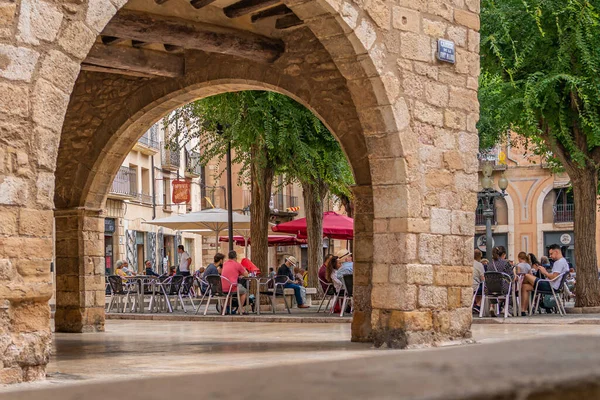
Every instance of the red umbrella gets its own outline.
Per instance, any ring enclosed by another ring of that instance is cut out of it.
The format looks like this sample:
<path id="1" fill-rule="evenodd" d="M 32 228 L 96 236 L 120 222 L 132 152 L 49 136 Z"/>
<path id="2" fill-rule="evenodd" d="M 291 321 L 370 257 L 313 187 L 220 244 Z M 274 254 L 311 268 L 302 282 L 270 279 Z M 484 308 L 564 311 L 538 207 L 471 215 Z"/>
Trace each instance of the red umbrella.
<path id="1" fill-rule="evenodd" d="M 346 240 L 353 240 L 353 219 L 349 217 L 338 214 L 332 211 L 323 213 L 323 236 L 335 239 Z M 300 238 L 306 238 L 307 234 L 307 227 L 306 218 L 302 218 L 279 224 L 271 228 L 275 232 L 279 232 L 295 234 Z"/>
<path id="2" fill-rule="evenodd" d="M 269 235 L 268 240 L 269 246 L 293 246 L 303 244 L 307 242 L 304 240 L 300 240 L 293 236 L 275 235 Z M 241 246 L 245 246 L 245 240 L 243 236 L 234 236 L 233 238 L 236 245 Z M 228 242 L 228 237 L 222 235 L 219 240 L 222 242 Z M 251 240 L 252 239 L 248 238 L 248 244 L 251 245 Z"/>

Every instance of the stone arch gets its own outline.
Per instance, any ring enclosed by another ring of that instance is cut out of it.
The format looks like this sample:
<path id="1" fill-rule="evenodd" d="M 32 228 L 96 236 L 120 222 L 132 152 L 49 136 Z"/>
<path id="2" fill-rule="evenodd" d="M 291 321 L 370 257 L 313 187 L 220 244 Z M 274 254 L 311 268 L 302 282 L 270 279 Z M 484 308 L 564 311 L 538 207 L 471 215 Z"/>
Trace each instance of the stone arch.
<path id="1" fill-rule="evenodd" d="M 364 141 L 371 184 L 356 186 L 357 230 L 355 283 L 363 292 L 353 320 L 354 340 L 370 340 L 396 347 L 469 336 L 470 321 L 470 282 L 477 167 L 477 89 L 479 28 L 477 2 L 440 0 L 395 3 L 391 1 L 356 3 L 332 0 L 290 0 L 284 1 L 308 28 L 291 32 L 311 33 L 305 43 L 323 46 L 335 69 L 320 72 L 319 79 L 331 73 L 342 85 L 358 116 L 349 122 Z M 102 173 L 84 162 L 63 175 L 55 193 L 54 182 L 60 133 L 78 124 L 64 114 L 76 104 L 77 88 L 80 65 L 100 32 L 127 0 L 31 2 L 18 1 L 8 6 L 8 18 L 0 24 L 1 55 L 8 58 L 7 67 L 0 70 L 0 140 L 10 146 L 0 156 L 0 211 L 8 222 L 0 234 L 0 263 L 14 272 L 0 297 L 9 302 L 7 324 L 10 342 L 24 352 L 1 359 L 7 372 L 0 375 L 4 381 L 42 378 L 49 350 L 49 315 L 47 301 L 51 294 L 49 268 L 40 268 L 52 260 L 52 210 L 56 199 L 56 253 L 66 256 L 55 260 L 60 283 L 74 288 L 63 296 L 66 307 L 57 309 L 57 321 L 73 320 L 71 331 L 102 329 L 103 317 L 98 238 L 102 229 L 98 211 L 73 200 L 90 174 Z M 438 37 L 454 40 L 457 46 L 456 65 L 439 64 L 434 57 L 435 42 Z M 78 156 L 101 139 L 81 133 L 78 139 L 60 149 L 68 148 Z M 95 116 L 79 115 L 88 132 L 95 132 L 103 122 Z M 142 89 L 134 79 L 118 82 L 118 89 L 128 93 Z M 13 250 L 25 246 L 35 249 L 36 260 L 25 259 Z M 342 142 L 343 117 L 327 122 Z M 283 89 L 302 99 L 301 95 L 266 77 L 254 80 Z M 305 87 L 303 93 L 310 95 L 313 87 Z M 35 349 L 35 358 L 24 350 Z M 71 189 L 63 182 L 74 182 Z"/>

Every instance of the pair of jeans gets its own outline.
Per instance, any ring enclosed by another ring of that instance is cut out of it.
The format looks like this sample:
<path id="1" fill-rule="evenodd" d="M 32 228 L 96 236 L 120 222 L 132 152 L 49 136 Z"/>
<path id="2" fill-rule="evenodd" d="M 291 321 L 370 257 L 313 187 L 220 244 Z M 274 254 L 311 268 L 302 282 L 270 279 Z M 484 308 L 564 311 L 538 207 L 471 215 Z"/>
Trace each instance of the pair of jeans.
<path id="1" fill-rule="evenodd" d="M 296 300 L 297 305 L 299 306 L 303 305 L 302 297 L 301 292 L 301 288 L 299 285 L 292 283 L 289 282 L 284 285 L 284 288 L 292 288 L 294 291 L 294 293 Z"/>

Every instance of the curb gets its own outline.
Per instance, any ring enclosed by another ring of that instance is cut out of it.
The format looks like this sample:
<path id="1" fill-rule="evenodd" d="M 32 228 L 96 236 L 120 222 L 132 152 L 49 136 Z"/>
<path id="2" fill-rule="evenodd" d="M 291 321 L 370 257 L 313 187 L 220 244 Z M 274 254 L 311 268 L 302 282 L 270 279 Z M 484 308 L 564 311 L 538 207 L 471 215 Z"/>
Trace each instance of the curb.
<path id="1" fill-rule="evenodd" d="M 351 323 L 351 317 L 305 317 L 301 316 L 287 317 L 250 316 L 214 316 L 192 315 L 140 314 L 127 313 L 113 314 L 106 313 L 105 319 L 110 320 L 125 320 L 180 321 L 235 322 L 281 323 Z"/>

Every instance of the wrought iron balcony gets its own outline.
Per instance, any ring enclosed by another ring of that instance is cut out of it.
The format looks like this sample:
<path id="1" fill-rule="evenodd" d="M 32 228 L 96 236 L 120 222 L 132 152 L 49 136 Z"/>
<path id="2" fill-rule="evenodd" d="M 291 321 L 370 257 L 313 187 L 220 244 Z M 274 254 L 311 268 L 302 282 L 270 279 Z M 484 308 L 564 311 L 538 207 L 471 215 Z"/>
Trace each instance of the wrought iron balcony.
<path id="1" fill-rule="evenodd" d="M 201 176 L 202 167 L 200 163 L 200 155 L 198 152 L 190 151 L 185 151 L 185 172 L 186 176 L 193 177 L 197 177 Z"/>
<path id="2" fill-rule="evenodd" d="M 476 226 L 485 226 L 486 224 L 486 220 L 484 214 L 484 208 L 482 204 L 480 204 L 476 209 Z M 492 218 L 492 226 L 496 225 L 497 224 L 497 220 L 496 211 L 494 207 L 494 214 Z"/>
<path id="3" fill-rule="evenodd" d="M 553 212 L 554 212 L 554 223 L 570 223 L 574 222 L 574 204 L 555 204 Z"/>
<path id="4" fill-rule="evenodd" d="M 165 144 L 161 142 L 161 158 L 162 168 L 168 170 L 175 171 L 179 169 L 180 165 L 180 150 L 177 148 L 165 148 Z"/>
<path id="5" fill-rule="evenodd" d="M 128 167 L 122 166 L 117 173 L 113 181 L 112 186 L 110 190 L 110 194 L 119 196 L 120 197 L 125 197 L 136 198 L 138 193 L 137 192 L 137 179 L 136 170 Z"/>
<path id="6" fill-rule="evenodd" d="M 280 193 L 275 193 L 272 197 L 272 210 L 280 212 L 286 212 L 288 208 L 293 207 L 298 207 L 298 197 L 294 196 L 284 195 Z"/>
<path id="7" fill-rule="evenodd" d="M 133 149 L 142 152 L 143 154 L 152 155 L 156 154 L 159 150 L 160 146 L 160 143 L 158 139 L 158 129 L 157 125 L 153 125 L 149 130 L 145 132 L 143 136 L 139 138 Z"/>

